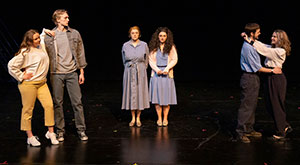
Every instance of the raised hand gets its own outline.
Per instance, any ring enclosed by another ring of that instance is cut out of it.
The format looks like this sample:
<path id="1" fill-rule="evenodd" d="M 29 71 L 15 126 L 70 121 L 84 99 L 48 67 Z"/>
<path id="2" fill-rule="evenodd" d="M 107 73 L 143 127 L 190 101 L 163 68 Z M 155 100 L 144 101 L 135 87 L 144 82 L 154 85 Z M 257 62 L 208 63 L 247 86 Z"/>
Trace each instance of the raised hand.
<path id="1" fill-rule="evenodd" d="M 52 31 L 48 29 L 45 29 L 44 32 L 50 36 L 54 37 L 55 35 L 55 31 Z"/>

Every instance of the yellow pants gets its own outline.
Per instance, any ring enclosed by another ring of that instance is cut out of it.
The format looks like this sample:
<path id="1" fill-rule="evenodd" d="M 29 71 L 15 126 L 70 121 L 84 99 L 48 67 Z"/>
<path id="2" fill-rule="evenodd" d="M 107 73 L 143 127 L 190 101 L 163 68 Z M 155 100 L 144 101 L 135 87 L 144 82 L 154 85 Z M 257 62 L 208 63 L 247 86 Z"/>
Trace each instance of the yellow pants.
<path id="1" fill-rule="evenodd" d="M 21 94 L 23 109 L 22 107 L 21 124 L 21 130 L 26 131 L 31 130 L 31 121 L 36 98 L 38 98 L 44 109 L 44 114 L 45 126 L 54 126 L 54 114 L 53 103 L 52 99 L 46 80 L 41 80 L 43 81 L 32 81 L 28 82 L 24 81 L 20 84 L 18 86 L 19 90 Z"/>

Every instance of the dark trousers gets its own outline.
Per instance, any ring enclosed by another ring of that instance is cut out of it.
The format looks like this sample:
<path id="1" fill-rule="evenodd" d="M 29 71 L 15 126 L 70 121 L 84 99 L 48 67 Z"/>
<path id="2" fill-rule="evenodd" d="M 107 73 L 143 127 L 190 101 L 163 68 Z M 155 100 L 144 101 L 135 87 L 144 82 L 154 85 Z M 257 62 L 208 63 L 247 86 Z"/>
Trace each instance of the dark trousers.
<path id="1" fill-rule="evenodd" d="M 249 133 L 255 130 L 253 128 L 255 121 L 255 111 L 257 106 L 257 102 L 259 93 L 260 83 L 260 79 L 258 75 L 254 73 L 248 73 L 244 72 L 241 77 L 240 81 L 241 93 L 241 102 L 240 106 L 238 110 L 238 124 L 236 129 L 237 133 L 241 136 L 245 133 Z"/>
<path id="2" fill-rule="evenodd" d="M 65 124 L 63 108 L 64 88 L 66 86 L 69 96 L 74 113 L 75 123 L 78 133 L 79 133 L 86 130 L 85 120 L 84 115 L 83 106 L 81 100 L 82 96 L 78 80 L 78 76 L 77 72 L 71 72 L 73 73 L 63 74 L 51 74 L 50 77 L 51 82 L 52 86 L 52 93 L 53 97 L 54 107 L 55 125 L 57 129 L 57 133 L 64 132 L 65 130 Z"/>
<path id="3" fill-rule="evenodd" d="M 286 120 L 285 100 L 286 94 L 286 90 L 287 82 L 286 78 L 284 74 L 274 75 L 276 74 L 266 74 L 264 86 L 265 87 L 266 103 L 266 107 L 268 111 L 272 117 L 275 123 L 276 129 L 280 135 L 285 135 L 284 133 L 284 129 L 289 125 Z"/>

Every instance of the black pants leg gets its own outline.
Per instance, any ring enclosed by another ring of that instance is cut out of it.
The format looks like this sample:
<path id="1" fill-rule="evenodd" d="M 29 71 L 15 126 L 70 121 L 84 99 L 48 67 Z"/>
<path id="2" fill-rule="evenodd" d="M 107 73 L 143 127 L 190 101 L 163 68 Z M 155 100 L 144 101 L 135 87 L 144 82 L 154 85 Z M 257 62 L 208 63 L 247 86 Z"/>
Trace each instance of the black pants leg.
<path id="1" fill-rule="evenodd" d="M 238 123 L 236 131 L 241 137 L 244 133 L 248 133 L 252 131 L 253 131 L 253 127 L 255 122 L 255 112 L 257 105 L 257 101 L 259 93 L 260 81 L 259 77 L 257 74 L 249 73 L 243 73 L 241 77 L 240 83 L 241 91 L 241 103 L 238 112 Z"/>
<path id="2" fill-rule="evenodd" d="M 285 100 L 286 94 L 286 89 L 287 83 L 286 78 L 284 74 L 277 75 L 273 74 L 268 74 L 267 76 L 266 83 L 267 96 L 266 94 L 267 100 L 267 107 L 268 111 L 273 118 L 277 130 L 279 134 L 284 135 L 284 131 L 285 127 L 289 125 L 286 120 Z"/>

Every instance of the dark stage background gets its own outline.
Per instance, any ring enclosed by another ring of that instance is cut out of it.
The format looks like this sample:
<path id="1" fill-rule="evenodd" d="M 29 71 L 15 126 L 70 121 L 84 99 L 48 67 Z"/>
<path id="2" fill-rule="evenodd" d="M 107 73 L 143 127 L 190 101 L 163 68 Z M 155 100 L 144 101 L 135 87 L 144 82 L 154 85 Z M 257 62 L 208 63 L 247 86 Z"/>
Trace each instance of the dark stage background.
<path id="1" fill-rule="evenodd" d="M 286 31 L 289 36 L 292 43 L 292 53 L 284 65 L 284 71 L 289 81 L 295 81 L 299 80 L 299 71 L 298 62 L 300 58 L 299 53 L 299 9 L 297 2 L 283 1 L 244 1 L 240 0 L 228 1 L 217 0 L 208 2 L 204 1 L 191 0 L 177 1 L 162 1 L 151 0 L 147 1 L 137 0 L 113 0 L 108 2 L 100 1 L 86 1 L 43 2 L 39 1 L 35 2 L 31 1 L 20 3 L 9 2 L 1 5 L 0 10 L 1 32 L 6 34 L 9 33 L 15 40 L 17 44 L 20 44 L 24 33 L 30 28 L 37 29 L 41 32 L 43 27 L 51 29 L 54 27 L 51 17 L 54 10 L 59 8 L 63 8 L 69 10 L 70 22 L 70 26 L 78 30 L 81 34 L 85 45 L 86 55 L 88 65 L 85 71 L 87 80 L 122 80 L 123 72 L 121 53 L 122 44 L 128 40 L 128 31 L 129 27 L 136 25 L 140 27 L 142 32 L 141 40 L 148 42 L 158 26 L 166 26 L 170 28 L 174 34 L 175 43 L 177 47 L 179 60 L 175 70 L 175 81 L 192 81 L 199 80 L 204 81 L 239 80 L 240 76 L 240 68 L 239 63 L 241 46 L 243 41 L 240 36 L 245 24 L 249 22 L 258 22 L 261 26 L 261 33 L 260 40 L 266 43 L 270 43 L 271 34 L 275 29 L 280 28 Z M 3 81 L 4 77 L 9 77 L 2 64 L 0 73 Z M 11 54 L 8 60 L 14 55 Z"/>

